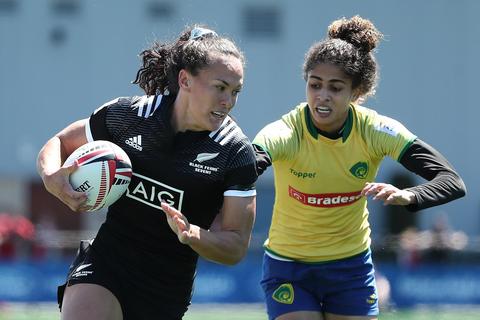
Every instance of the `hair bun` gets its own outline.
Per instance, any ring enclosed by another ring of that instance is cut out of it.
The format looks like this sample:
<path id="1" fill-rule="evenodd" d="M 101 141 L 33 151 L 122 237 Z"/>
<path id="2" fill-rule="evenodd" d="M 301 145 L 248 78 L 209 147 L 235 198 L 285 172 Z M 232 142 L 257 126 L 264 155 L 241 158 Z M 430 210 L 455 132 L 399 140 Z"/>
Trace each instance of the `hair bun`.
<path id="1" fill-rule="evenodd" d="M 349 19 L 344 18 L 336 20 L 328 27 L 328 36 L 332 39 L 340 39 L 350 43 L 361 50 L 367 52 L 369 52 L 375 48 L 383 36 L 375 27 L 371 21 L 360 17 L 357 15 Z"/>

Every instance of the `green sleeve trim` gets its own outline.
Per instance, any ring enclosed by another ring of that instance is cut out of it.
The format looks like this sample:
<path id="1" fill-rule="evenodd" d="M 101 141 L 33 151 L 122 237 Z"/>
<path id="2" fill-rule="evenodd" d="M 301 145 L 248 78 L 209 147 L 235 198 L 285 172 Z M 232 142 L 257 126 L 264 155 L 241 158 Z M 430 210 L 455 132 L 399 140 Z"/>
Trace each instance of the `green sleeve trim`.
<path id="1" fill-rule="evenodd" d="M 397 158 L 397 162 L 399 162 L 401 158 L 402 158 L 404 154 L 409 148 L 417 138 L 418 137 L 414 137 L 405 145 L 400 154 Z"/>
<path id="2" fill-rule="evenodd" d="M 310 134 L 314 139 L 318 139 L 318 132 L 314 124 L 309 111 L 308 104 L 304 109 L 304 115 L 307 129 Z"/>
<path id="3" fill-rule="evenodd" d="M 348 111 L 348 115 L 342 134 L 342 142 L 345 142 L 349 136 L 352 130 L 353 126 L 353 107 L 351 104 L 350 107 Z"/>

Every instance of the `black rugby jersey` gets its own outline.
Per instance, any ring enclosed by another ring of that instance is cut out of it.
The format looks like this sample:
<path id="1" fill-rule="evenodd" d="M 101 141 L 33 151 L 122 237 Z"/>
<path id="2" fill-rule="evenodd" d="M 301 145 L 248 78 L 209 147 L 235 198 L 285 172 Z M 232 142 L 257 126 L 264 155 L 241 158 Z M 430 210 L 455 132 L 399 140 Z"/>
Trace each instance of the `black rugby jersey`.
<path id="1" fill-rule="evenodd" d="M 180 243 L 176 235 L 169 227 L 165 215 L 160 206 L 161 200 L 165 201 L 182 212 L 192 224 L 208 229 L 222 206 L 224 196 L 254 196 L 255 192 L 256 169 L 253 149 L 248 139 L 234 121 L 228 115 L 218 130 L 197 132 L 190 131 L 174 133 L 170 123 L 174 98 L 169 96 L 119 97 L 103 105 L 92 114 L 86 128 L 88 140 L 108 140 L 120 146 L 128 155 L 132 161 L 133 176 L 127 192 L 108 209 L 106 222 L 102 225 L 93 245 L 107 254 L 113 238 L 134 243 L 137 252 L 125 258 L 137 264 L 146 259 L 152 266 L 152 271 L 160 265 L 177 268 L 178 273 L 187 272 L 192 279 L 197 255 L 189 246 Z"/>

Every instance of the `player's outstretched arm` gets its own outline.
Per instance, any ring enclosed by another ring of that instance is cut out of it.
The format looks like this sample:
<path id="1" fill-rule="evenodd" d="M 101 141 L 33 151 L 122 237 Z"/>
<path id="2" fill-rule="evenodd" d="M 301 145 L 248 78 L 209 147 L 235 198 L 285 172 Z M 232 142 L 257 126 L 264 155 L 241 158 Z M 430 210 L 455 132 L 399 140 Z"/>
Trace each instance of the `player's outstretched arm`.
<path id="1" fill-rule="evenodd" d="M 78 147 L 86 143 L 87 139 L 85 132 L 85 120 L 80 120 L 70 125 L 46 142 L 40 151 L 37 158 L 37 170 L 47 190 L 53 195 L 59 199 L 64 203 L 72 210 L 78 212 L 85 211 L 83 205 L 87 199 L 87 195 L 83 192 L 77 192 L 73 190 L 69 182 L 69 175 L 78 168 L 78 164 L 74 163 L 73 165 L 66 167 L 61 167 L 67 156 L 73 152 Z"/>
<path id="2" fill-rule="evenodd" d="M 204 258 L 219 263 L 229 265 L 233 265 L 239 262 L 246 254 L 249 244 L 255 217 L 256 203 L 255 197 L 225 197 L 222 212 L 218 214 L 209 230 L 205 230 L 195 225 L 189 223 L 185 216 L 179 211 L 165 203 L 162 203 L 162 208 L 166 214 L 169 224 L 173 231 L 177 234 L 179 241 L 189 246 Z"/>
<path id="3" fill-rule="evenodd" d="M 443 204 L 462 197 L 466 194 L 466 186 L 460 176 L 442 154 L 431 146 L 417 138 L 413 143 L 406 151 L 399 161 L 405 168 L 427 180 L 425 183 L 401 190 L 389 184 L 383 183 L 367 183 L 362 191 L 362 195 L 369 196 L 373 196 L 373 200 L 379 200 L 384 201 L 384 204 L 405 205 L 409 211 L 416 211 Z"/>

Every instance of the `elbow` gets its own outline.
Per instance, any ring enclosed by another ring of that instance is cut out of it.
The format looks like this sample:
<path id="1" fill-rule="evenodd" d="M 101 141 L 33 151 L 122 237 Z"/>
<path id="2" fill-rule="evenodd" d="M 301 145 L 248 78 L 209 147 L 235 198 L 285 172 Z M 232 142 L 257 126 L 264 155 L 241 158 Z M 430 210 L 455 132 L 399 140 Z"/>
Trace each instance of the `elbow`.
<path id="1" fill-rule="evenodd" d="M 230 255 L 226 260 L 225 258 L 224 264 L 229 266 L 233 266 L 241 262 L 246 255 L 247 250 L 242 248 L 243 249 L 237 250 L 239 251 L 235 253 Z"/>
<path id="2" fill-rule="evenodd" d="M 223 263 L 224 265 L 229 266 L 233 266 L 237 264 L 242 260 L 240 259 L 229 259 Z"/>
<path id="3" fill-rule="evenodd" d="M 464 197 L 467 193 L 467 189 L 465 184 L 463 180 L 458 173 L 454 172 L 450 172 L 447 176 L 448 181 L 449 179 L 450 185 L 450 189 L 452 193 L 452 200 L 453 200 Z"/>
<path id="4" fill-rule="evenodd" d="M 229 266 L 233 266 L 241 262 L 246 255 L 248 250 L 248 244 L 246 245 L 242 245 L 231 251 L 230 254 L 223 259 L 222 263 Z"/>
<path id="5" fill-rule="evenodd" d="M 460 177 L 459 186 L 459 198 L 466 196 L 467 192 L 467 189 L 465 184 L 463 180 Z"/>
<path id="6" fill-rule="evenodd" d="M 460 198 L 464 197 L 467 193 L 467 189 L 465 183 L 458 173 L 455 173 L 453 180 L 455 182 L 453 182 L 456 198 Z"/>

